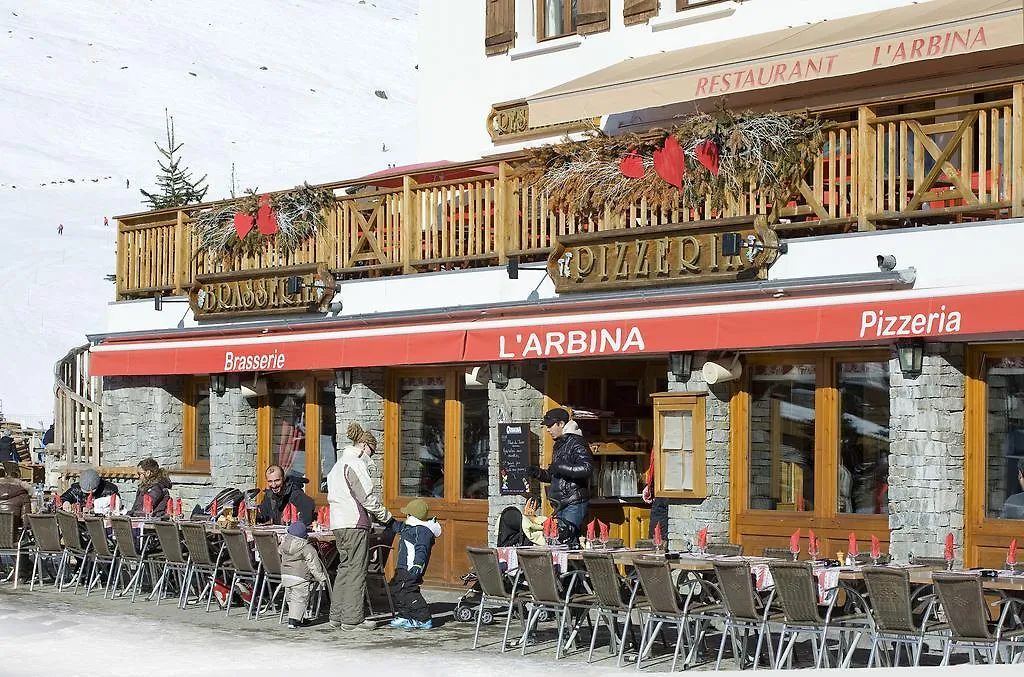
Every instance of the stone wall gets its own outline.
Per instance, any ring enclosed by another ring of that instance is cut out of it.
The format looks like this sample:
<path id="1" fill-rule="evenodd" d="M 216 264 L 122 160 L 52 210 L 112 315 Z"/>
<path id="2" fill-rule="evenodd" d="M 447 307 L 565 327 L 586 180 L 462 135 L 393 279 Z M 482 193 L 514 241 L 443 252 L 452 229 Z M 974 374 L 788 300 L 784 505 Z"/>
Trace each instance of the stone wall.
<path id="1" fill-rule="evenodd" d="M 257 429 L 258 401 L 242 396 L 240 389 L 240 380 L 238 376 L 228 376 L 226 391 L 223 397 L 211 392 L 210 401 L 210 422 L 209 431 L 211 455 L 209 477 L 193 476 L 191 486 L 181 485 L 180 491 L 185 504 L 189 505 L 189 497 L 205 505 L 221 490 L 228 487 L 244 490 L 256 487 Z M 201 429 L 198 434 L 205 433 Z"/>
<path id="2" fill-rule="evenodd" d="M 499 388 L 492 383 L 488 383 L 489 411 L 490 451 L 488 459 L 489 477 L 488 543 L 493 546 L 495 542 L 497 521 L 502 510 L 513 504 L 521 509 L 525 504 L 526 498 L 521 496 L 503 496 L 500 492 L 498 470 L 498 447 L 497 432 L 498 424 L 519 421 L 529 423 L 531 438 L 531 463 L 539 463 L 544 431 L 540 422 L 544 412 L 545 374 L 536 363 L 521 362 L 512 364 L 509 382 L 504 388 Z"/>
<path id="3" fill-rule="evenodd" d="M 946 533 L 954 533 L 958 561 L 962 559 L 964 526 L 964 433 L 965 401 L 964 344 L 926 344 L 922 375 L 916 379 L 905 379 L 896 360 L 890 361 L 891 411 L 890 415 L 889 502 L 890 549 L 896 558 L 904 561 L 911 553 L 923 556 L 942 556 Z"/>
<path id="4" fill-rule="evenodd" d="M 710 543 L 729 541 L 730 516 L 729 490 L 730 472 L 730 402 L 732 390 L 732 382 L 709 386 L 705 381 L 701 369 L 708 357 L 706 353 L 694 353 L 690 378 L 685 382 L 680 382 L 673 374 L 669 373 L 669 390 L 679 392 L 706 393 L 706 469 L 707 497 L 701 500 L 673 499 L 669 501 L 669 546 L 673 549 L 685 549 L 694 541 L 697 530 L 705 526 L 709 526 L 708 537 Z"/>
<path id="5" fill-rule="evenodd" d="M 365 429 L 373 433 L 378 438 L 378 448 L 369 465 L 370 474 L 378 491 L 382 492 L 382 477 L 384 442 L 384 409 L 385 369 L 381 367 L 353 369 L 353 384 L 350 393 L 336 392 L 337 445 L 339 451 L 350 443 L 346 435 L 346 429 L 350 423 L 357 422 Z"/>

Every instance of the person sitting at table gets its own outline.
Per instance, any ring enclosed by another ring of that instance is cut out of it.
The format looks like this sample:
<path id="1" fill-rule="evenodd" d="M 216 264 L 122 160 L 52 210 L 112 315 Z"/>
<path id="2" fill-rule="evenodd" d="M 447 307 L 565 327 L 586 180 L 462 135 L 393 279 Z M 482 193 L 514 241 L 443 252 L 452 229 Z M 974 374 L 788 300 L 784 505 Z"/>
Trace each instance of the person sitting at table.
<path id="1" fill-rule="evenodd" d="M 138 488 L 130 515 L 135 516 L 143 516 L 162 517 L 167 514 L 167 505 L 170 497 L 169 490 L 173 485 L 165 470 L 161 468 L 156 460 L 152 458 L 147 458 L 138 463 L 139 473 L 139 481 Z M 145 509 L 145 496 L 150 496 L 151 512 L 147 515 Z"/>
<path id="2" fill-rule="evenodd" d="M 278 525 L 282 523 L 282 514 L 286 505 L 291 504 L 297 509 L 301 521 L 308 527 L 314 521 L 315 503 L 304 491 L 304 485 L 309 481 L 305 478 L 294 474 L 285 475 L 283 468 L 279 465 L 271 465 L 267 470 L 265 476 L 268 487 L 264 490 L 263 499 L 258 507 L 257 522 L 264 524 L 270 523 Z"/>
<path id="3" fill-rule="evenodd" d="M 1022 491 L 1011 495 L 1005 500 L 1001 510 L 1000 517 L 1006 519 L 1024 519 L 1024 491 Z M 1024 490 L 1024 457 L 1017 462 L 1017 481 L 1019 486 Z"/>
<path id="4" fill-rule="evenodd" d="M 310 583 L 314 580 L 322 585 L 327 583 L 327 575 L 316 549 L 308 540 L 308 530 L 302 520 L 291 524 L 279 546 L 279 552 L 281 559 L 281 574 L 282 584 L 286 590 L 286 601 L 288 612 L 288 628 L 295 629 L 306 625 L 304 618 L 310 593 Z"/>
<path id="5" fill-rule="evenodd" d="M 62 509 L 72 512 L 78 506 L 84 509 L 91 495 L 93 501 L 99 498 L 108 498 L 114 495 L 119 495 L 119 490 L 114 483 L 101 478 L 95 469 L 90 467 L 81 471 L 78 482 L 73 483 L 59 498 Z"/>

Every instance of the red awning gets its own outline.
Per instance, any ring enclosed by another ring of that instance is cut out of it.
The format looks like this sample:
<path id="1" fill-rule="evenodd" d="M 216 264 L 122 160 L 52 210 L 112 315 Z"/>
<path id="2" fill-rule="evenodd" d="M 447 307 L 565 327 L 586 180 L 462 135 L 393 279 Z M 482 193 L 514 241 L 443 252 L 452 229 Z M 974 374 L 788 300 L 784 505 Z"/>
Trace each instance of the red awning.
<path id="1" fill-rule="evenodd" d="M 162 339 L 108 339 L 92 349 L 90 368 L 93 375 L 137 375 L 288 371 L 373 366 L 385 366 L 654 354 L 674 351 L 751 349 L 892 343 L 903 338 L 924 337 L 959 340 L 1024 332 L 1024 314 L 1007 310 L 1024 307 L 1024 290 L 933 295 L 913 290 L 882 293 L 652 308 L 649 304 L 597 313 L 537 314 L 506 318 L 424 323 L 424 318 L 401 325 L 343 323 L 332 328 L 282 334 L 258 333 Z"/>

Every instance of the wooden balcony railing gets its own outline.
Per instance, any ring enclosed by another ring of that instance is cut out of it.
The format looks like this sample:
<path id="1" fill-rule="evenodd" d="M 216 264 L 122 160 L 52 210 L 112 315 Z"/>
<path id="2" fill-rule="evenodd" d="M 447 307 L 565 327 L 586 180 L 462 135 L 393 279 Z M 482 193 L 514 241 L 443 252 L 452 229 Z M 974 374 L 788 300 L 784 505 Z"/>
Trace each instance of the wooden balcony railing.
<path id="1" fill-rule="evenodd" d="M 199 247 L 188 218 L 196 208 L 131 215 L 119 219 L 117 259 L 117 295 L 119 299 L 185 292 L 198 275 L 320 263 L 347 277 L 407 274 L 419 271 L 501 264 L 511 255 L 535 259 L 546 256 L 561 235 L 756 214 L 769 215 L 789 237 L 855 228 L 900 227 L 945 219 L 988 219 L 1024 215 L 1024 84 L 1018 83 L 961 98 L 986 102 L 941 107 L 934 101 L 909 101 L 905 112 L 892 103 L 822 113 L 831 120 L 823 150 L 787 204 L 775 204 L 753 191 L 734 196 L 727 208 L 714 212 L 709 207 L 664 209 L 641 200 L 619 214 L 608 211 L 594 219 L 549 210 L 546 198 L 516 174 L 517 156 L 495 161 L 444 167 L 472 174 L 469 178 L 418 183 L 413 175 L 402 176 L 400 187 L 363 186 L 353 194 L 344 194 L 359 181 L 330 184 L 337 194 L 323 234 L 286 256 L 272 245 L 257 255 L 212 260 Z M 380 184 L 398 186 L 397 177 Z"/>

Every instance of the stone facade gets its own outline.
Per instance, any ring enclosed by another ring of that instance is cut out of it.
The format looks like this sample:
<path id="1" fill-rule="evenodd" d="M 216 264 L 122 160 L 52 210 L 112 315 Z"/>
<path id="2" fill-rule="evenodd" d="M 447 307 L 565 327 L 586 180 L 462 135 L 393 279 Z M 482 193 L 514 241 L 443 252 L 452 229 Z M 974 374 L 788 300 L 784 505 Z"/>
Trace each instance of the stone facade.
<path id="1" fill-rule="evenodd" d="M 909 380 L 903 376 L 895 359 L 890 362 L 890 415 L 889 502 L 890 550 L 896 558 L 905 561 L 909 554 L 924 556 L 942 556 L 946 533 L 953 532 L 958 562 L 962 560 L 964 529 L 964 432 L 965 408 L 964 344 L 926 344 L 921 377 Z"/>
<path id="2" fill-rule="evenodd" d="M 669 509 L 669 547 L 675 549 L 685 549 L 694 542 L 696 531 L 705 526 L 709 526 L 708 535 L 709 542 L 728 542 L 730 526 L 730 402 L 733 384 L 729 382 L 709 386 L 705 381 L 701 369 L 709 357 L 704 353 L 696 353 L 693 358 L 690 378 L 685 382 L 680 382 L 673 374 L 669 374 L 669 390 L 679 392 L 706 393 L 706 472 L 707 496 L 704 500 L 671 499 Z"/>
<path id="3" fill-rule="evenodd" d="M 504 496 L 500 494 L 498 468 L 498 423 L 527 422 L 530 426 L 532 462 L 539 463 L 544 432 L 540 422 L 544 412 L 545 374 L 537 363 L 521 362 L 512 365 L 508 384 L 503 388 L 499 388 L 492 383 L 488 383 L 489 411 L 490 451 L 488 459 L 489 473 L 488 542 L 493 546 L 495 542 L 497 521 L 503 508 L 512 505 L 523 508 L 526 498 L 522 496 Z"/>
<path id="4" fill-rule="evenodd" d="M 378 438 L 378 448 L 369 465 L 369 470 L 375 486 L 382 496 L 384 436 L 384 416 L 385 368 L 381 367 L 353 369 L 353 386 L 348 394 L 336 389 L 336 399 L 337 445 L 339 451 L 350 443 L 346 435 L 346 429 L 350 423 L 357 422 L 366 430 L 373 433 Z"/>

